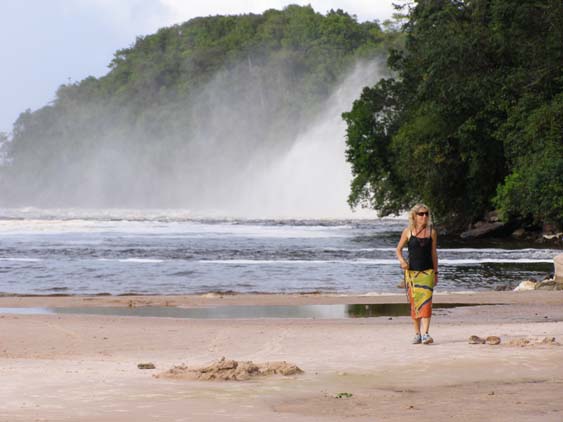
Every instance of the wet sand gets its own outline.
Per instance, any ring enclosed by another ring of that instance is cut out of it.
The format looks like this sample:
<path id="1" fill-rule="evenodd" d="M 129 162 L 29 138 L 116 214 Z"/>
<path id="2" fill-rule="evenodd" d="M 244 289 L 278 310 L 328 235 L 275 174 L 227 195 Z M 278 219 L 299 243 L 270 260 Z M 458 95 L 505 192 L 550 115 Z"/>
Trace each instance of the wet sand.
<path id="1" fill-rule="evenodd" d="M 538 343 L 547 336 L 563 344 L 563 292 L 490 292 L 435 295 L 435 303 L 473 303 L 481 306 L 436 310 L 430 329 L 436 343 L 429 346 L 410 344 L 413 326 L 409 317 L 392 317 L 333 319 L 194 319 L 76 315 L 0 315 L 0 421 L 220 421 L 227 420 L 348 421 L 473 420 L 486 418 L 497 421 L 563 420 L 563 364 L 563 346 Z M 330 304 L 404 303 L 405 295 L 229 295 L 211 294 L 202 296 L 0 297 L 0 307 L 133 307 L 154 306 L 187 307 Z M 285 361 L 295 364 L 305 371 L 302 375 L 261 377 L 246 381 L 197 381 L 154 377 L 176 365 L 203 366 L 223 357 L 244 361 L 262 362 Z M 467 340 L 472 335 L 501 337 L 501 345 L 470 345 Z M 140 370 L 138 363 L 154 363 L 156 369 Z"/>

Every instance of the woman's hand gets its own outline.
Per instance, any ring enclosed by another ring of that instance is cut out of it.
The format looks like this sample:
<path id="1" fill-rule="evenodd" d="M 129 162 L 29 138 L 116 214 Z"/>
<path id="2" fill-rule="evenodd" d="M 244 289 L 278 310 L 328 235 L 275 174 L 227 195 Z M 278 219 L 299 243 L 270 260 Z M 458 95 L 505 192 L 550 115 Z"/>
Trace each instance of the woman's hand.
<path id="1" fill-rule="evenodd" d="M 403 230 L 403 231 L 400 239 L 396 249 L 396 255 L 400 263 L 400 265 L 403 270 L 407 270 L 408 268 L 408 264 L 404 258 L 402 254 L 402 250 L 408 241 L 408 235 L 409 231 L 408 227 Z"/>

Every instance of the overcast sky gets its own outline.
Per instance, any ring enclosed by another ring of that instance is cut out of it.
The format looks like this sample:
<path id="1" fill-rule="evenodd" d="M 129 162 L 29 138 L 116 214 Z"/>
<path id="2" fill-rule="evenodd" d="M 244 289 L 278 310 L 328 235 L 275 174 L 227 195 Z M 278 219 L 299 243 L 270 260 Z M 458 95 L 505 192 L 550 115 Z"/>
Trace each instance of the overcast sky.
<path id="1" fill-rule="evenodd" d="M 104 75 L 115 51 L 131 45 L 137 36 L 153 33 L 161 27 L 183 22 L 194 17 L 222 14 L 260 13 L 271 8 L 281 9 L 288 4 L 310 4 L 318 12 L 325 13 L 331 9 L 342 9 L 357 16 L 359 21 L 389 19 L 394 11 L 392 4 L 395 0 L 321 0 L 297 1 L 275 0 L 0 0 L 0 38 L 2 42 L 0 50 L 0 132 L 10 132 L 13 123 L 21 112 L 29 108 L 34 110 L 43 106 L 53 100 L 56 89 L 62 84 L 81 80 L 90 75 L 98 77 Z"/>

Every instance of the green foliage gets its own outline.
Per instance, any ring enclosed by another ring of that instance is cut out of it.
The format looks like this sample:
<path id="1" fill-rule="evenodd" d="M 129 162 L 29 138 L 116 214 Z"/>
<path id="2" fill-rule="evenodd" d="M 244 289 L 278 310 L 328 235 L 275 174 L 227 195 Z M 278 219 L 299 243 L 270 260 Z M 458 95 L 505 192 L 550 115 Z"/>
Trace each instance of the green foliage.
<path id="1" fill-rule="evenodd" d="M 562 184 L 560 166 L 563 135 L 560 124 L 560 96 L 563 91 L 563 6 L 560 1 L 518 0 L 421 0 L 415 1 L 403 30 L 406 35 L 405 47 L 391 52 L 388 62 L 397 75 L 393 90 L 382 91 L 378 85 L 372 89 L 382 94 L 378 97 L 361 97 L 350 112 L 343 115 L 348 125 L 348 158 L 352 165 L 354 177 L 349 203 L 354 206 L 359 204 L 372 206 L 385 215 L 402 210 L 421 200 L 429 204 L 445 223 L 460 227 L 475 220 L 494 205 L 499 206 L 508 218 L 531 216 L 535 221 L 548 221 L 562 226 L 560 195 Z M 391 102 L 394 113 L 385 112 Z"/>
<path id="2" fill-rule="evenodd" d="M 23 112 L 14 124 L 12 141 L 6 151 L 11 163 L 3 169 L 0 182 L 3 202 L 39 205 L 128 205 L 120 202 L 124 190 L 160 206 L 166 205 L 166 193 L 154 183 L 155 179 L 194 185 L 218 172 L 201 164 L 214 162 L 206 155 L 204 145 L 221 143 L 223 156 L 244 161 L 254 149 L 282 150 L 284 146 L 276 145 L 281 131 L 299 131 L 314 114 L 345 74 L 358 59 L 371 59 L 382 53 L 387 42 L 397 45 L 401 36 L 394 32 L 387 37 L 376 22 L 358 23 L 355 18 L 340 10 L 321 15 L 311 8 L 292 5 L 282 10 L 269 10 L 260 15 L 220 16 L 196 18 L 182 24 L 160 29 L 154 34 L 137 38 L 134 44 L 115 53 L 107 74 L 100 78 L 89 77 L 77 83 L 60 86 L 52 103 L 36 111 Z M 84 192 L 91 192 L 88 198 L 97 198 L 97 203 L 83 203 Z M 104 180 L 92 182 L 91 174 L 104 175 Z M 244 149 L 237 139 L 245 138 Z M 215 157 L 217 166 L 221 165 L 221 157 Z M 119 162 L 113 157 L 128 157 Z"/>
<path id="3" fill-rule="evenodd" d="M 396 82 L 392 80 L 381 80 L 374 88 L 364 88 L 360 99 L 354 102 L 352 111 L 342 114 L 347 124 L 347 160 L 352 163 L 353 180 L 349 202 L 351 208 L 360 205 L 367 207 L 373 207 L 384 213 L 390 213 L 400 207 L 400 199 L 388 195 L 392 192 L 397 192 L 398 187 L 394 185 L 395 176 L 391 174 L 394 168 L 392 156 L 387 153 L 391 142 L 390 129 L 398 113 L 396 97 Z"/>
<path id="4" fill-rule="evenodd" d="M 529 112 L 525 111 L 527 107 L 517 107 L 503 128 L 505 136 L 507 154 L 513 164 L 511 173 L 498 188 L 494 202 L 506 218 L 521 217 L 531 217 L 535 223 L 563 221 L 563 94 L 560 94 L 549 103 L 535 107 Z M 524 98 L 523 102 L 528 103 L 528 99 Z"/>

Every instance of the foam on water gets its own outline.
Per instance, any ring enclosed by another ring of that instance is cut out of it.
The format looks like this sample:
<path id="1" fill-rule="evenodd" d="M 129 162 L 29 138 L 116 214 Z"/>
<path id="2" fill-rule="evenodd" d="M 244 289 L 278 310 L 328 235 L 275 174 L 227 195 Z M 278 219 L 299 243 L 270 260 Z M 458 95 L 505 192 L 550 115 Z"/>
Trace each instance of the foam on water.
<path id="1" fill-rule="evenodd" d="M 407 220 L 395 219 L 369 220 L 242 220 L 192 219 L 187 212 L 128 212 L 109 210 L 90 212 L 45 213 L 44 219 L 40 210 L 10 211 L 10 216 L 3 209 L 0 220 L 0 293 L 19 294 L 96 294 L 104 293 L 181 294 L 215 291 L 258 292 L 295 292 L 318 291 L 346 294 L 360 294 L 368 292 L 390 293 L 397 292 L 396 286 L 403 276 L 395 256 L 396 243 Z M 440 289 L 455 291 L 493 288 L 498 285 L 533 277 L 540 278 L 552 270 L 552 257 L 561 251 L 555 249 L 491 245 L 481 248 L 465 244 L 458 248 L 448 245 L 442 248 L 439 239 Z"/>
<path id="2" fill-rule="evenodd" d="M 230 260 L 201 260 L 197 263 L 208 264 L 247 265 L 268 265 L 272 264 L 283 265 L 307 265 L 330 264 L 363 265 L 397 265 L 397 259 L 369 259 L 347 260 L 239 260 L 234 259 Z M 502 263 L 506 264 L 515 263 L 552 263 L 554 259 L 531 259 L 522 258 L 518 259 L 444 259 L 440 260 L 440 265 L 452 266 L 488 263 Z"/>
<path id="3" fill-rule="evenodd" d="M 147 236 L 156 235 L 173 237 L 218 237 L 231 236 L 288 238 L 293 237 L 333 237 L 346 236 L 340 232 L 350 229 L 351 227 L 341 222 L 330 222 L 324 225 L 313 224 L 293 225 L 275 220 L 272 225 L 268 220 L 258 224 L 242 220 L 230 222 L 207 221 L 203 220 L 197 221 L 186 220 L 178 221 L 156 221 L 152 220 L 140 221 L 121 220 L 117 221 L 91 220 L 37 220 L 0 220 L 0 235 L 4 236 L 33 235 L 50 235 L 80 233 L 118 233 L 122 235 Z"/>

